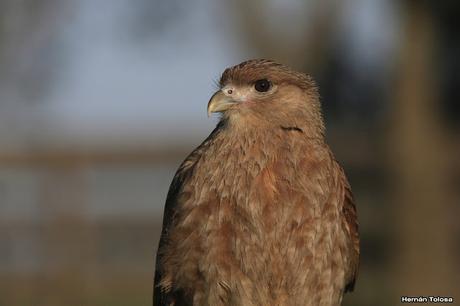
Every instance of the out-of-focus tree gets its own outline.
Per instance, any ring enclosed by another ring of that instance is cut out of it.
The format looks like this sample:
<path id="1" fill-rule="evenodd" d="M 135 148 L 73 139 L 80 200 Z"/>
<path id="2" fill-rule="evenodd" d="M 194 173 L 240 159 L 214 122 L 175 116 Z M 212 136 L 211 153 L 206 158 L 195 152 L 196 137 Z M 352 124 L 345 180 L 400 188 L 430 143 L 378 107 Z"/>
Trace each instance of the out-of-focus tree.
<path id="1" fill-rule="evenodd" d="M 439 102 L 439 77 L 435 61 L 438 44 L 437 43 L 432 10 L 426 1 L 406 1 L 403 7 L 404 19 L 403 31 L 400 39 L 400 54 L 390 121 L 391 128 L 388 148 L 390 149 L 394 199 L 393 210 L 394 222 L 388 219 L 388 225 L 392 227 L 397 241 L 394 252 L 396 285 L 399 294 L 412 296 L 427 295 L 439 295 L 452 296 L 454 292 L 454 272 L 456 268 L 454 261 L 454 240 L 451 214 L 453 202 L 449 185 L 449 148 L 441 115 L 441 106 Z"/>

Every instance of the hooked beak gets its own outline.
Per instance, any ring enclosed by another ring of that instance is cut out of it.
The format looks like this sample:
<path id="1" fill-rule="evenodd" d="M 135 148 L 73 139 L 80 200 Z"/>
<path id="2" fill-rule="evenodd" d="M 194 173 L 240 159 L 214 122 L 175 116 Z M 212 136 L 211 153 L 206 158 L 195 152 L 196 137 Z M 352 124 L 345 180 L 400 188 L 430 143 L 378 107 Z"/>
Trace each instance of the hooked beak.
<path id="1" fill-rule="evenodd" d="M 219 90 L 212 96 L 208 104 L 207 108 L 208 118 L 212 113 L 221 112 L 222 112 L 228 109 L 232 106 L 239 103 L 230 97 L 225 95 L 223 91 Z"/>

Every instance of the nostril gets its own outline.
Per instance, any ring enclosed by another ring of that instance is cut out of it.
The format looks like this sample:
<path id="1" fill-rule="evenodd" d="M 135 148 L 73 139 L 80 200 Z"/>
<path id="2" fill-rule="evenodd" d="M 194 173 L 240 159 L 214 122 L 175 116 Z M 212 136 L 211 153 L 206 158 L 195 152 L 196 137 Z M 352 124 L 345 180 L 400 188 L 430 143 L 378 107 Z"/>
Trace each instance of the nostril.
<path id="1" fill-rule="evenodd" d="M 228 94 L 232 94 L 233 92 L 233 90 L 232 89 L 228 89 L 227 92 Z"/>

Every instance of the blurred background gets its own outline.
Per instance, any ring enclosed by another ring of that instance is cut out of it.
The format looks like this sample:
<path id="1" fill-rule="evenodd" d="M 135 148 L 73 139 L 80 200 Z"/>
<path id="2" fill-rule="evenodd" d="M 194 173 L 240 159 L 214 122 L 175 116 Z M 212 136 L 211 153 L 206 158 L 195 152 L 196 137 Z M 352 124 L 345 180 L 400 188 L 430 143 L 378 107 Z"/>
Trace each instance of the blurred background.
<path id="1" fill-rule="evenodd" d="M 320 87 L 330 145 L 349 176 L 359 212 L 362 249 L 360 272 L 355 291 L 344 298 L 344 305 L 399 305 L 401 296 L 436 295 L 453 296 L 460 306 L 460 136 L 460 41 L 458 1 L 325 0 L 270 0 L 262 1 L 96 0 L 67 1 L 0 0 L 0 305 L 150 305 L 154 259 L 167 189 L 178 165 L 211 131 L 217 120 L 206 118 L 206 105 L 224 68 L 254 57 L 271 58 L 313 75 Z"/>

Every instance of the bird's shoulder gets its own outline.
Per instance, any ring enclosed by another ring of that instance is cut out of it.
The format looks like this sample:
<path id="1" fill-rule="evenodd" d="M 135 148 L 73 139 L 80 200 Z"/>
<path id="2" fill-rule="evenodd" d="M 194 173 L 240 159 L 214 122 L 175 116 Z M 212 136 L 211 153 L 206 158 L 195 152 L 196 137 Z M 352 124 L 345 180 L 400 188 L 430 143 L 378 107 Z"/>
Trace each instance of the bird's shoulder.
<path id="1" fill-rule="evenodd" d="M 221 121 L 205 140 L 186 157 L 180 165 L 178 169 L 175 174 L 169 189 L 166 201 L 166 206 L 174 204 L 177 200 L 178 195 L 181 191 L 181 188 L 185 181 L 190 178 L 194 171 L 195 167 L 203 155 L 212 145 L 214 141 L 217 137 L 224 127 L 225 123 Z"/>
<path id="2" fill-rule="evenodd" d="M 339 199 L 341 202 L 342 223 L 348 237 L 349 245 L 349 266 L 348 273 L 346 273 L 346 282 L 345 292 L 354 290 L 355 281 L 357 276 L 359 262 L 360 248 L 359 227 L 356 207 L 351 187 L 342 166 L 334 159 L 334 163 L 338 176 L 338 185 Z"/>

